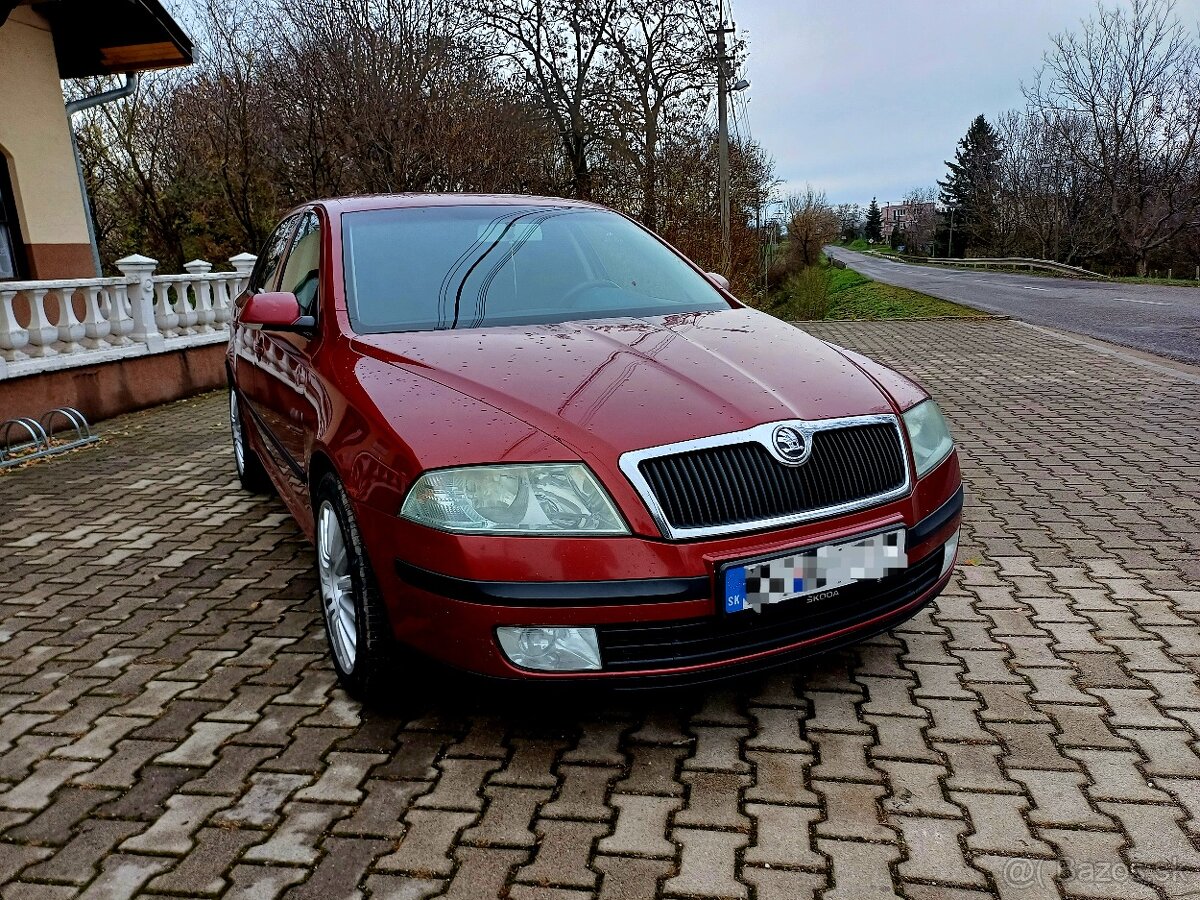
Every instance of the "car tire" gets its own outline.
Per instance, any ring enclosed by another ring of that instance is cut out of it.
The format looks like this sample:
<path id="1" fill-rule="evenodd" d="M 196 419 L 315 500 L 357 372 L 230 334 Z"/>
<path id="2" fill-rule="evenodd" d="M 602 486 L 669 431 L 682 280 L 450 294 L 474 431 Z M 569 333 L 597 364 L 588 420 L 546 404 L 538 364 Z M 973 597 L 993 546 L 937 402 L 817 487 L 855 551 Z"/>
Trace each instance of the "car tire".
<path id="1" fill-rule="evenodd" d="M 255 493 L 266 493 L 272 490 L 273 486 L 261 459 L 246 438 L 244 406 L 231 383 L 229 390 L 230 426 L 236 472 L 243 489 Z"/>
<path id="2" fill-rule="evenodd" d="M 335 474 L 325 472 L 318 481 L 313 496 L 313 503 L 319 594 L 330 655 L 338 680 L 348 693 L 363 702 L 379 699 L 397 661 L 397 646 L 346 490 Z"/>

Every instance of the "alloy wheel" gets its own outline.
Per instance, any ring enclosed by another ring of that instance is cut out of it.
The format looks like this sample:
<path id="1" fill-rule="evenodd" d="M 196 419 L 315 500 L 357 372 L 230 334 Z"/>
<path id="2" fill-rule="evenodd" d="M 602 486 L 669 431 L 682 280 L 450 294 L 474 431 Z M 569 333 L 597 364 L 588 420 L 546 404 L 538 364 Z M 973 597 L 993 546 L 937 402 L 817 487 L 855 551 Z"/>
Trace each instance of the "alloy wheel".
<path id="1" fill-rule="evenodd" d="M 236 468 L 239 474 L 245 474 L 245 448 L 239 406 L 235 392 L 230 389 L 230 419 Z"/>
<path id="2" fill-rule="evenodd" d="M 332 651 L 339 666 L 345 674 L 352 672 L 356 661 L 357 619 L 351 573 L 351 562 L 343 529 L 333 505 L 327 499 L 320 504 L 317 525 L 317 554 L 321 595 Z"/>

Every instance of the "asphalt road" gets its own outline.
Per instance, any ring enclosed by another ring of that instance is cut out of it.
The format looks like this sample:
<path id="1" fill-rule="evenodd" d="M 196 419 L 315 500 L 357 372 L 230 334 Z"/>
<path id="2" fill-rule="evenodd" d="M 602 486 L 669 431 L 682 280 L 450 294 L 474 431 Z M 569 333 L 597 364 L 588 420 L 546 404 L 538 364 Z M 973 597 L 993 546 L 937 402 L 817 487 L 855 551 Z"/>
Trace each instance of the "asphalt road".
<path id="1" fill-rule="evenodd" d="M 984 271 L 949 269 L 912 265 L 829 246 L 825 250 L 855 270 L 879 282 L 905 287 L 988 312 L 1008 315 L 1030 323 L 1084 335 L 1193 364 L 1200 364 L 1200 288 L 1158 286 L 1051 278 Z"/>

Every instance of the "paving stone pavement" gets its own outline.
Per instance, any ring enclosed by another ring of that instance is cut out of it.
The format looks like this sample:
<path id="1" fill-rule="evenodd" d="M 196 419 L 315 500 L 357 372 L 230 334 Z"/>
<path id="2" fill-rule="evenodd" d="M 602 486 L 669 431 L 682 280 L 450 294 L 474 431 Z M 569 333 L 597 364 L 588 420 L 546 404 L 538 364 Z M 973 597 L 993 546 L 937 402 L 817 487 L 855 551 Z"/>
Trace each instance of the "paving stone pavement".
<path id="1" fill-rule="evenodd" d="M 215 394 L 104 423 L 102 445 L 0 476 L 0 875 L 3 898 L 170 896 L 452 898 L 559 900 L 656 898 L 1001 898 L 1197 896 L 1200 881 L 1200 379 L 1099 352 L 1007 321 L 821 324 L 811 330 L 916 375 L 940 398 L 957 431 L 968 488 L 963 555 L 952 585 L 933 607 L 892 633 L 794 669 L 682 693 L 579 696 L 483 688 L 418 673 L 395 710 L 360 709 L 337 689 L 325 655 L 309 549 L 277 500 L 235 490 L 223 397 Z"/>

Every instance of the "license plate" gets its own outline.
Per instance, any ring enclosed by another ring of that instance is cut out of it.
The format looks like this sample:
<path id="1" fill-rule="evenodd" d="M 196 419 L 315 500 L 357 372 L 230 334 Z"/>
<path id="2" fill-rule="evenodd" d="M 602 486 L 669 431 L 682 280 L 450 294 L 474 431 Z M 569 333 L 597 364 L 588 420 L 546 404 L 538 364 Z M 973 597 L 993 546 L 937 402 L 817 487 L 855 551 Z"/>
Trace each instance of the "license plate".
<path id="1" fill-rule="evenodd" d="M 731 565 L 723 570 L 724 608 L 727 613 L 761 610 L 766 605 L 796 598 L 817 595 L 864 580 L 879 579 L 907 567 L 904 529 L 899 529 L 842 542 L 803 549 L 769 559 Z"/>

